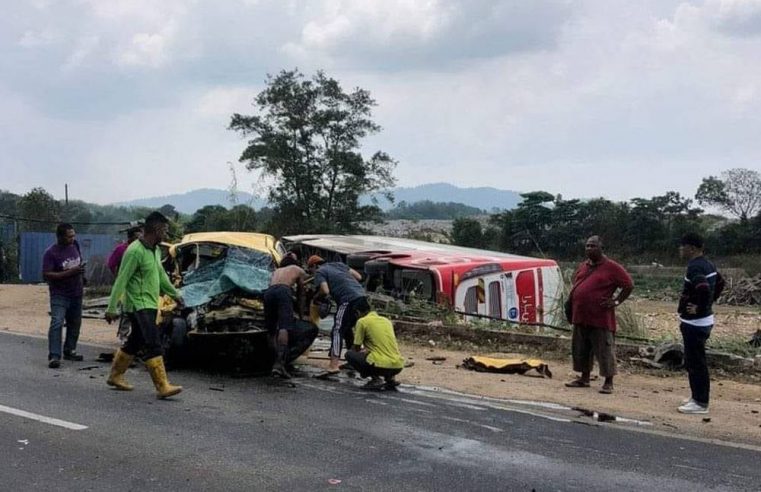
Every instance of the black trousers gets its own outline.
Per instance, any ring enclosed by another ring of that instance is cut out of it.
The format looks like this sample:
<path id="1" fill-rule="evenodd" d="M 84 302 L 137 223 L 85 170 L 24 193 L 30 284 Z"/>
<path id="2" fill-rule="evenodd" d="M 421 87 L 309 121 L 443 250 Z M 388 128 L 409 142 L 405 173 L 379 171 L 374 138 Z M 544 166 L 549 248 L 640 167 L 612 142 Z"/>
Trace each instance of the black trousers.
<path id="1" fill-rule="evenodd" d="M 293 300 L 291 294 L 291 289 L 285 285 L 272 285 L 264 293 L 263 298 L 264 308 L 265 328 L 270 335 L 276 335 L 280 329 L 290 330 L 292 326 L 294 318 Z"/>
<path id="2" fill-rule="evenodd" d="M 329 353 L 331 356 L 340 357 L 342 348 L 342 342 L 345 342 L 347 350 L 352 348 L 354 336 L 354 330 L 357 320 L 356 305 L 367 298 L 361 297 L 346 303 L 339 305 L 331 332 L 331 345 Z"/>
<path id="3" fill-rule="evenodd" d="M 318 334 L 318 327 L 310 322 L 302 320 L 294 320 L 288 330 L 288 351 L 285 363 L 290 364 L 309 349 L 314 341 Z"/>
<path id="4" fill-rule="evenodd" d="M 379 368 L 367 362 L 367 353 L 350 350 L 346 352 L 346 359 L 349 364 L 360 373 L 363 378 L 380 376 L 389 379 L 400 373 L 402 369 L 397 369 Z"/>
<path id="5" fill-rule="evenodd" d="M 137 354 L 142 348 L 146 360 L 163 355 L 163 351 L 158 328 L 156 322 L 157 310 L 153 309 L 143 309 L 128 314 L 132 327 L 126 342 L 122 347 L 122 351 L 132 356 Z"/>
<path id="6" fill-rule="evenodd" d="M 680 323 L 680 329 L 683 337 L 684 349 L 684 361 L 685 367 L 688 372 L 688 377 L 692 395 L 692 399 L 697 403 L 705 407 L 709 405 L 710 383 L 710 378 L 706 360 L 705 347 L 712 327 L 698 327 L 684 323 Z"/>

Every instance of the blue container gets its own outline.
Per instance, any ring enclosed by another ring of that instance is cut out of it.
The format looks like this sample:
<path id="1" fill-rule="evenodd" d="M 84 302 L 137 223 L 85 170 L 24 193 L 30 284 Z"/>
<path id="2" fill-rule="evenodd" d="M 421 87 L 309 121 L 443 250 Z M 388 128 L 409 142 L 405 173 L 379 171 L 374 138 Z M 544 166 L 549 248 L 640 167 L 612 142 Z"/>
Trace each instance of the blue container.
<path id="1" fill-rule="evenodd" d="M 21 280 L 26 283 L 36 283 L 43 282 L 42 271 L 42 260 L 44 252 L 48 247 L 56 242 L 56 237 L 54 233 L 26 232 L 20 234 L 19 253 L 19 268 Z M 91 284 L 102 284 L 109 280 L 110 272 L 104 277 L 103 273 L 108 256 L 120 240 L 120 236 L 100 234 L 78 234 L 77 237 L 83 260 L 87 262 L 86 275 L 90 280 L 97 280 Z"/>

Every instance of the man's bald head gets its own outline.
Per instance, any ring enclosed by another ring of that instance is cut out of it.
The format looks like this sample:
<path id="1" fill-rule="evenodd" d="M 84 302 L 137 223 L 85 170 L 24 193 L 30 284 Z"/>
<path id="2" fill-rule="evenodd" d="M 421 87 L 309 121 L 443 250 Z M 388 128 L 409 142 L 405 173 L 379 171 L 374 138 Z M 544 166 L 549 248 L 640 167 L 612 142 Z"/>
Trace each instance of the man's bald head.
<path id="1" fill-rule="evenodd" d="M 587 258 L 594 262 L 599 261 L 603 256 L 603 243 L 600 237 L 596 235 L 593 235 L 588 238 L 585 244 L 585 254 Z"/>
<path id="2" fill-rule="evenodd" d="M 587 239 L 587 243 L 592 242 L 596 243 L 598 246 L 602 248 L 603 244 L 602 239 L 597 235 L 592 235 Z"/>

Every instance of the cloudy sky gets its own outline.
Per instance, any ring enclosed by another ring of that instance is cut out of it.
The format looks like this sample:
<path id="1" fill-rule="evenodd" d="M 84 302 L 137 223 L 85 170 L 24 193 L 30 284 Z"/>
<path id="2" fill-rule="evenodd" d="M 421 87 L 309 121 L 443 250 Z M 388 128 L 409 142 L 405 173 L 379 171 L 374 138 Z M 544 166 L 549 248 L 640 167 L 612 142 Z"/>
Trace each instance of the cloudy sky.
<path id="1" fill-rule="evenodd" d="M 702 177 L 736 166 L 761 170 L 761 0 L 651 1 L 325 0 L 69 0 L 0 0 L 0 188 L 20 193 L 41 185 L 60 198 L 66 181 L 74 198 L 102 203 L 181 192 L 200 187 L 225 188 L 231 180 L 227 162 L 236 162 L 245 142 L 226 128 L 232 112 L 252 113 L 251 101 L 268 74 L 295 67 L 309 74 L 322 68 L 348 88 L 359 86 L 371 91 L 378 103 L 374 115 L 384 132 L 365 142 L 368 153 L 381 148 L 399 161 L 396 175 L 402 187 L 444 180 L 462 186 L 491 186 L 522 191 L 542 189 L 569 197 L 603 196 L 624 199 L 676 190 L 692 196 Z M 256 187 L 256 177 L 239 169 L 240 189 Z"/>

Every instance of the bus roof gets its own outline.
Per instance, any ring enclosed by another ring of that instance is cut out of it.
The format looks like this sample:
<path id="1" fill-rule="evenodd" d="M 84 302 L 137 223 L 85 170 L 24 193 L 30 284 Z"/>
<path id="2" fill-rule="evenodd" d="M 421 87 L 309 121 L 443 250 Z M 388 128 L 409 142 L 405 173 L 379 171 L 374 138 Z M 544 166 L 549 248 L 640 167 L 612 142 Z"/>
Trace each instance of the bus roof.
<path id="1" fill-rule="evenodd" d="M 342 254 L 350 254 L 366 252 L 378 253 L 379 256 L 390 254 L 394 255 L 408 253 L 410 257 L 421 258 L 431 256 L 439 259 L 454 256 L 469 258 L 474 262 L 489 261 L 519 260 L 524 261 L 542 261 L 541 259 L 493 251 L 442 244 L 409 239 L 379 236 L 361 235 L 298 235 L 282 237 L 284 241 L 332 251 Z"/>

